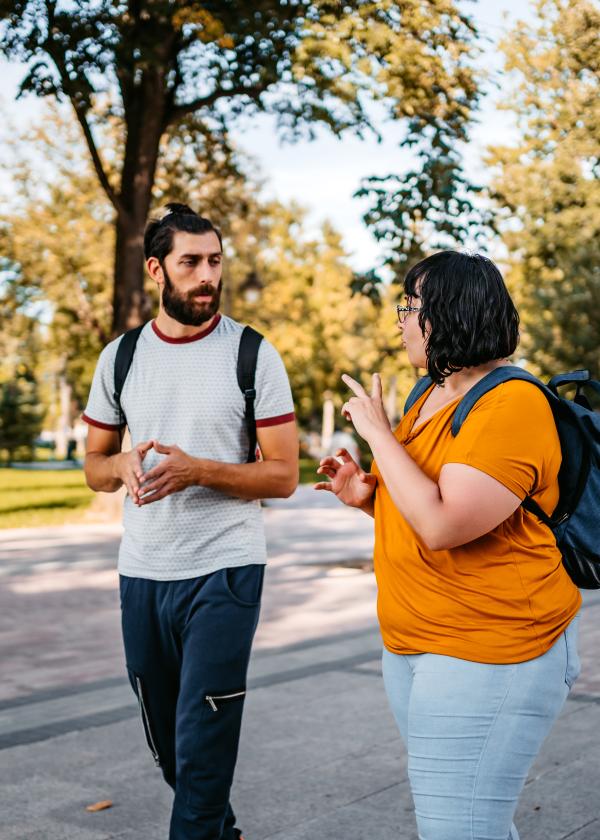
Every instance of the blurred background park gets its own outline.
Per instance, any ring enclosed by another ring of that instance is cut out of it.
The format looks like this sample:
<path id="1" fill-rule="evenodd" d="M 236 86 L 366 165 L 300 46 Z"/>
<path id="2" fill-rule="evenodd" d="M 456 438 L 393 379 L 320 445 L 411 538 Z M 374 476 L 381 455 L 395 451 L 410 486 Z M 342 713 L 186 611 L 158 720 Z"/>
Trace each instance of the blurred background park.
<path id="1" fill-rule="evenodd" d="M 184 201 L 214 221 L 223 231 L 225 252 L 223 312 L 262 331 L 279 350 L 287 366 L 302 434 L 302 481 L 312 481 L 317 457 L 344 439 L 342 372 L 366 381 L 374 370 L 382 373 L 388 414 L 396 420 L 415 375 L 400 344 L 394 309 L 407 266 L 431 252 L 446 247 L 479 250 L 499 262 L 521 312 L 522 336 L 516 362 L 543 376 L 584 366 L 599 376 L 600 312 L 600 8 L 596 0 L 401 0 L 182 2 L 178 0 L 0 0 L 2 100 L 0 167 L 0 528 L 56 524 L 107 514 L 94 508 L 81 470 L 86 428 L 80 419 L 100 350 L 115 336 L 152 316 L 158 300 L 143 266 L 142 235 L 146 219 L 168 201 Z"/>

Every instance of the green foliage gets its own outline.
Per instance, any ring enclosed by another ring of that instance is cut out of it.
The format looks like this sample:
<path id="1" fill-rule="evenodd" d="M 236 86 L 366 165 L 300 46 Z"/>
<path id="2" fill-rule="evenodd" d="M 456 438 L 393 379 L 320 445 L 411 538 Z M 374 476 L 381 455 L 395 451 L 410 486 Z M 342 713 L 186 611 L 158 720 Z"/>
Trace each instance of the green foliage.
<path id="1" fill-rule="evenodd" d="M 532 25 L 519 24 L 503 44 L 507 67 L 517 82 L 505 106 L 516 111 L 520 138 L 514 147 L 492 147 L 488 160 L 499 172 L 494 184 L 496 199 L 505 216 L 504 238 L 513 260 L 511 283 L 518 288 L 523 317 L 525 354 L 544 375 L 577 368 L 589 368 L 597 378 L 600 373 L 600 106 L 600 54 L 596 35 L 600 29 L 600 12 L 597 5 L 587 0 L 544 0 L 537 5 L 538 21 Z"/>
<path id="2" fill-rule="evenodd" d="M 430 146 L 419 153 L 418 160 L 420 166 L 402 175 L 390 175 L 365 179 L 355 197 L 369 199 L 371 205 L 362 218 L 377 240 L 387 246 L 386 265 L 392 269 L 395 282 L 399 282 L 407 267 L 435 250 L 455 247 L 468 242 L 486 251 L 485 243 L 494 232 L 493 215 L 482 205 L 477 205 L 473 199 L 481 191 L 480 187 L 469 183 L 462 173 L 462 158 L 451 145 L 450 139 L 439 132 L 438 137 Z"/>
<path id="3" fill-rule="evenodd" d="M 4 382 L 0 386 L 0 451 L 5 451 L 7 463 L 11 461 L 16 451 L 21 448 L 25 448 L 33 453 L 34 441 L 42 429 L 43 414 L 39 401 L 36 381 L 32 371 L 21 364 L 12 379 Z"/>
<path id="4" fill-rule="evenodd" d="M 227 128 L 261 111 L 275 115 L 279 135 L 291 141 L 302 134 L 311 136 L 322 125 L 335 134 L 375 132 L 372 103 L 379 103 L 377 113 L 405 123 L 404 146 L 417 147 L 422 167 L 402 181 L 411 189 L 396 188 L 387 202 L 379 195 L 377 182 L 364 188 L 377 202 L 367 219 L 381 237 L 383 215 L 402 233 L 420 226 L 422 218 L 459 230 L 457 213 L 469 204 L 459 193 L 466 187 L 454 146 L 466 137 L 466 129 L 478 99 L 478 80 L 473 69 L 476 34 L 473 24 L 453 0 L 348 0 L 344 3 L 317 0 L 269 3 L 230 0 L 226 3 L 147 0 L 135 4 L 105 0 L 82 0 L 76 4 L 60 4 L 53 0 L 0 0 L 0 46 L 7 55 L 29 65 L 19 92 L 70 100 L 80 125 L 97 178 L 116 213 L 115 270 L 111 335 L 119 332 L 149 309 L 144 292 L 139 239 L 152 201 L 152 190 L 165 148 L 164 137 L 204 138 L 204 155 L 211 136 L 226 138 Z M 418 201 L 432 187 L 441 205 L 430 199 L 430 210 Z"/>

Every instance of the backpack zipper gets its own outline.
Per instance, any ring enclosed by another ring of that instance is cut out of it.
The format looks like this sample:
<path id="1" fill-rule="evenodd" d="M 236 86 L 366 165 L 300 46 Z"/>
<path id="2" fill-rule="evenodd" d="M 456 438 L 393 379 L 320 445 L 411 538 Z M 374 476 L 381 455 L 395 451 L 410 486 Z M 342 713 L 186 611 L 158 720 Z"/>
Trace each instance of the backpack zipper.
<path id="1" fill-rule="evenodd" d="M 246 690 L 223 695 L 206 695 L 205 698 L 206 702 L 210 705 L 214 713 L 218 711 L 216 701 L 230 701 L 242 697 L 246 694 Z"/>

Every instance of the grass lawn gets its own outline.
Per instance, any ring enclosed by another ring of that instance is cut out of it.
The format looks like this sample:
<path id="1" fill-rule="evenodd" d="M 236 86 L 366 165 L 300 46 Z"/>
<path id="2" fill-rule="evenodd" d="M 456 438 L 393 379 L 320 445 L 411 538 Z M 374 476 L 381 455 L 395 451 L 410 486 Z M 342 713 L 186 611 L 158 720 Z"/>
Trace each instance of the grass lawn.
<path id="1" fill-rule="evenodd" d="M 86 485 L 82 469 L 64 470 L 24 470 L 12 468 L 0 469 L 0 528 L 34 527 L 48 525 L 57 525 L 81 521 L 95 494 Z"/>
<path id="2" fill-rule="evenodd" d="M 67 470 L 24 470 L 12 468 L 2 468 L 0 472 L 0 529 L 7 528 L 33 527 L 64 524 L 82 521 L 95 495 L 85 484 L 83 471 L 79 469 Z M 319 462 L 309 459 L 300 459 L 300 483 L 315 483 L 319 477 L 315 474 Z"/>

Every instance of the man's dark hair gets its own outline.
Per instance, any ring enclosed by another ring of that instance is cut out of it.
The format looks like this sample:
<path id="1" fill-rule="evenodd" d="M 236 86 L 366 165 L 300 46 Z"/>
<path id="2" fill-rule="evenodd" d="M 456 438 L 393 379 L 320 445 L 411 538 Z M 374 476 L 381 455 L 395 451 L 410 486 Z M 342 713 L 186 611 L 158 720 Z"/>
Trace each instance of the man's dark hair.
<path id="1" fill-rule="evenodd" d="M 208 219 L 199 215 L 187 205 L 178 203 L 168 203 L 166 207 L 168 213 L 160 219 L 151 219 L 147 224 L 144 235 L 144 255 L 146 260 L 152 257 L 157 258 L 161 264 L 172 249 L 174 234 L 178 232 L 186 232 L 196 234 L 202 234 L 214 232 L 217 236 L 222 249 L 222 238 L 220 230 Z"/>
<path id="2" fill-rule="evenodd" d="M 427 371 L 435 384 L 443 384 L 444 379 L 453 372 L 512 355 L 517 346 L 519 338 L 519 317 L 499 270 L 491 260 L 479 254 L 466 254 L 453 251 L 442 251 L 422 260 L 408 271 L 404 281 L 404 288 L 407 298 L 418 300 L 420 328 L 426 338 Z"/>

